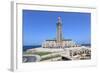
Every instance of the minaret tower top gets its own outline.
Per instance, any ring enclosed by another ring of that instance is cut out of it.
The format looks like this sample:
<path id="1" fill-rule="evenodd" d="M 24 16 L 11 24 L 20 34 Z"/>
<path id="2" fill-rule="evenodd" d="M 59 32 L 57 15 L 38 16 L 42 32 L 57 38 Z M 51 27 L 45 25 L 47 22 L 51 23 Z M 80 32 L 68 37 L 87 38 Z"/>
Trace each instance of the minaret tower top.
<path id="1" fill-rule="evenodd" d="M 61 18 L 59 15 L 58 19 L 58 23 L 62 23 Z"/>

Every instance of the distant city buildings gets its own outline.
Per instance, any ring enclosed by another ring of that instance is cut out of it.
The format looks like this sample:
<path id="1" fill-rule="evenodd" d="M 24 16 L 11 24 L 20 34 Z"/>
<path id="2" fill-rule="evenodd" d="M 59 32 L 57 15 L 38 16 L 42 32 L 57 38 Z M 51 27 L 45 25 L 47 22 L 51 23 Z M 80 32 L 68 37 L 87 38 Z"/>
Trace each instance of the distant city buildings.
<path id="1" fill-rule="evenodd" d="M 42 47 L 45 48 L 62 48 L 75 47 L 80 46 L 78 45 L 74 42 L 73 43 L 72 39 L 63 39 L 62 25 L 61 17 L 58 17 L 57 26 L 56 30 L 57 28 L 56 39 L 54 40 L 46 40 L 42 43 Z"/>

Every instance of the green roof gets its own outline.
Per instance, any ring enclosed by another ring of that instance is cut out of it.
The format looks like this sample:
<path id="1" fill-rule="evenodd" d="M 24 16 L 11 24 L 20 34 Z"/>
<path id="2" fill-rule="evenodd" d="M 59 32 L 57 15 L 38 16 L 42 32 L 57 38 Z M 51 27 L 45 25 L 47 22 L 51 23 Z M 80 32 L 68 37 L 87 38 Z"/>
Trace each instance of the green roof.
<path id="1" fill-rule="evenodd" d="M 63 39 L 63 41 L 72 41 L 72 39 Z M 51 39 L 53 40 L 45 40 L 48 41 L 57 41 L 55 40 Z"/>

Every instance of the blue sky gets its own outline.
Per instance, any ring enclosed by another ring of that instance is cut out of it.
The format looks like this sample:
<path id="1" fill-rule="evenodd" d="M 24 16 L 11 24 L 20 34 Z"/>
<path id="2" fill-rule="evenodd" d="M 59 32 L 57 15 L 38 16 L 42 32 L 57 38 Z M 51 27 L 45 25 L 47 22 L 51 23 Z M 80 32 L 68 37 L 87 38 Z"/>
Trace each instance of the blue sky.
<path id="1" fill-rule="evenodd" d="M 72 12 L 59 12 L 43 11 L 27 10 L 23 10 L 23 45 L 40 45 L 44 40 L 49 39 L 55 39 L 56 37 L 56 27 L 57 19 L 60 15 L 62 22 L 62 28 L 63 34 L 63 38 L 67 39 L 71 39 L 77 43 L 90 43 L 91 41 L 91 15 L 90 13 L 86 13 Z"/>

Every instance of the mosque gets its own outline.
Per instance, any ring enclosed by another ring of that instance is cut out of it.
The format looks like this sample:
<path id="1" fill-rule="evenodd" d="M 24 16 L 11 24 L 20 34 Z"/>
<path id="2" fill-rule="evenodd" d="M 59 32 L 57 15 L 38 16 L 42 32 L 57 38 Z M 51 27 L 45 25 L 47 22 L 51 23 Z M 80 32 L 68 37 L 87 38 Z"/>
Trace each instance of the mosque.
<path id="1" fill-rule="evenodd" d="M 62 22 L 61 17 L 58 17 L 58 20 L 56 26 L 57 24 L 56 31 L 57 29 L 56 35 L 56 39 L 54 40 L 46 40 L 42 43 L 42 47 L 45 48 L 63 48 L 76 47 L 80 45 L 78 45 L 73 41 L 71 40 L 73 39 L 63 39 L 62 26 Z"/>

